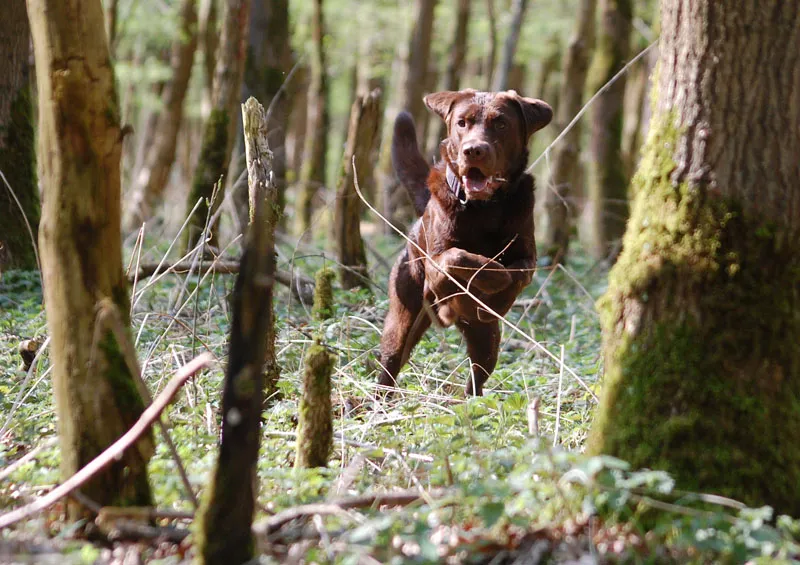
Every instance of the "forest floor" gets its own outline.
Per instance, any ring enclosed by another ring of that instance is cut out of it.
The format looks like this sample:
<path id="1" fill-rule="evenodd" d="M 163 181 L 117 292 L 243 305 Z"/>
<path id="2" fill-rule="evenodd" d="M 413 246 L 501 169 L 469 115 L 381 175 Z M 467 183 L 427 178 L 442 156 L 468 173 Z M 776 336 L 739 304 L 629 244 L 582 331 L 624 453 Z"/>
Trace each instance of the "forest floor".
<path id="1" fill-rule="evenodd" d="M 373 292 L 336 290 L 336 315 L 320 324 L 283 286 L 277 290 L 278 358 L 281 366 L 280 393 L 265 413 L 259 470 L 258 540 L 262 562 L 412 563 L 679 562 L 789 562 L 800 557 L 800 523 L 787 517 L 773 517 L 770 508 L 750 509 L 725 499 L 678 491 L 666 473 L 631 469 L 622 460 L 581 455 L 599 393 L 601 368 L 601 336 L 594 301 L 604 290 L 607 272 L 577 250 L 567 268 L 540 266 L 533 281 L 506 318 L 518 329 L 504 328 L 500 360 L 482 398 L 463 399 L 468 357 L 456 330 L 429 330 L 400 376 L 401 391 L 389 401 L 375 400 L 375 360 L 387 301 L 388 268 L 403 244 L 396 238 L 371 236 L 368 242 Z M 191 276 L 169 274 L 136 281 L 132 303 L 133 333 L 147 384 L 156 394 L 176 369 L 203 351 L 210 351 L 218 362 L 188 384 L 168 411 L 172 437 L 195 492 L 202 494 L 217 456 L 220 399 L 230 319 L 229 296 L 235 279 L 229 275 L 201 273 Z M 47 336 L 39 275 L 9 271 L 0 282 L 0 514 L 29 502 L 51 489 L 59 480 L 50 366 L 46 347 L 29 371 L 20 370 L 19 341 Z M 158 510 L 185 512 L 185 517 L 158 518 L 155 531 L 130 527 L 130 521 L 102 525 L 103 541 L 90 543 L 77 534 L 84 525 L 64 523 L 60 505 L 0 533 L 0 563 L 181 563 L 192 558 L 191 512 L 175 462 L 161 441 L 149 469 Z M 295 428 L 303 355 L 317 333 L 338 359 L 333 380 L 335 446 L 328 468 L 293 470 Z M 336 264 L 316 247 L 280 247 L 279 266 L 312 275 L 319 267 Z M 276 525 L 276 513 L 310 503 L 319 503 L 318 514 Z M 145 244 L 140 252 L 129 244 L 127 256 L 143 263 L 161 260 L 166 244 Z M 377 499 L 353 500 L 354 496 L 398 492 L 420 497 L 393 506 Z M 36 449 L 29 461 L 17 466 L 14 462 Z"/>

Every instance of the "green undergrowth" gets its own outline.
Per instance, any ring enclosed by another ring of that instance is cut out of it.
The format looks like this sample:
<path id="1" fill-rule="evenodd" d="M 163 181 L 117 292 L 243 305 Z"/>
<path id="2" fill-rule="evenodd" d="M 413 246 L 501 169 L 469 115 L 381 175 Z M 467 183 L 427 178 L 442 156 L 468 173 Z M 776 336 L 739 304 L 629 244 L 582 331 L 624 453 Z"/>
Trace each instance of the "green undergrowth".
<path id="1" fill-rule="evenodd" d="M 260 511 L 255 519 L 304 503 L 321 503 L 352 495 L 410 489 L 430 494 L 422 501 L 394 510 L 366 508 L 323 518 L 327 542 L 302 546 L 302 538 L 319 534 L 314 526 L 287 525 L 264 560 L 280 563 L 301 546 L 308 562 L 358 563 L 365 554 L 386 563 L 506 563 L 531 551 L 547 555 L 555 562 L 589 556 L 601 561 L 656 562 L 738 562 L 766 555 L 775 558 L 800 555 L 793 541 L 800 524 L 770 515 L 769 509 L 740 510 L 676 490 L 666 473 L 630 470 L 621 460 L 581 455 L 595 411 L 601 371 L 600 325 L 593 303 L 605 290 L 606 273 L 578 249 L 566 270 L 541 267 L 507 318 L 521 333 L 504 326 L 499 363 L 481 398 L 465 401 L 463 394 L 468 366 L 464 344 L 456 330 L 428 330 L 399 379 L 400 391 L 390 400 L 378 401 L 375 394 L 376 358 L 386 308 L 388 271 L 374 255 L 368 256 L 373 291 L 343 291 L 335 281 L 332 317 L 319 321 L 282 286 L 276 289 L 277 357 L 281 366 L 280 395 L 264 413 L 261 455 L 258 466 Z M 154 396 L 165 387 L 173 371 L 199 353 L 209 349 L 220 362 L 188 383 L 168 412 L 171 434 L 196 492 L 207 484 L 216 459 L 222 381 L 231 313 L 229 301 L 234 277 L 214 273 L 140 280 L 133 291 L 132 332 L 146 381 Z M 46 336 L 38 276 L 7 272 L 0 282 L 0 426 L 10 422 L 0 439 L 0 469 L 56 434 L 46 350 L 27 379 L 15 350 L 20 339 Z M 317 335 L 336 359 L 331 383 L 335 441 L 327 469 L 294 469 L 295 439 L 304 358 Z M 58 482 L 58 450 L 51 446 L 0 484 L 0 512 L 18 506 Z M 157 448 L 149 468 L 154 498 L 160 508 L 189 510 L 175 462 L 156 433 Z M 324 267 L 337 268 L 330 255 L 281 246 L 277 267 L 310 275 Z M 373 237 L 369 246 L 391 263 L 402 245 L 396 238 Z M 145 242 L 141 262 L 159 261 L 168 244 Z M 50 525 L 50 536 L 66 528 Z M 561 349 L 567 370 L 560 370 Z"/>

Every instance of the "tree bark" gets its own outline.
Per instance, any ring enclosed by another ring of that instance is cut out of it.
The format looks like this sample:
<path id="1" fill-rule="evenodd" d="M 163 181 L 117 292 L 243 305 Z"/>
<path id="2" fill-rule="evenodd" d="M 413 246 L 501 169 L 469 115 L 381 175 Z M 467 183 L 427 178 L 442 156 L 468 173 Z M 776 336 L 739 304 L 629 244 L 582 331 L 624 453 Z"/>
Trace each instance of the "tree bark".
<path id="1" fill-rule="evenodd" d="M 625 77 L 623 76 L 595 101 L 590 111 L 591 131 L 588 174 L 589 212 L 589 251 L 597 259 L 615 256 L 618 251 L 629 213 L 627 190 L 628 180 L 625 175 L 621 151 Z M 597 45 L 588 78 L 589 92 L 595 93 L 616 74 L 628 60 L 632 14 L 632 0 L 600 0 L 601 21 L 597 39 Z"/>
<path id="2" fill-rule="evenodd" d="M 303 389 L 299 406 L 295 468 L 326 467 L 333 443 L 333 434 L 331 404 L 331 376 L 335 359 L 322 345 L 316 343 L 309 348 L 304 360 Z"/>
<path id="3" fill-rule="evenodd" d="M 438 0 L 415 0 L 414 23 L 408 47 L 408 56 L 400 70 L 400 97 L 396 105 L 397 110 L 387 114 L 387 124 L 392 124 L 399 110 L 406 110 L 411 113 L 416 124 L 421 126 L 427 116 L 423 100 L 430 55 L 435 7 Z M 414 215 L 411 201 L 402 185 L 397 182 L 392 168 L 390 148 L 392 127 L 385 127 L 384 142 L 381 149 L 380 172 L 381 188 L 384 200 L 384 210 L 392 223 L 398 227 L 403 226 L 410 222 Z M 420 145 L 424 147 L 424 138 L 419 138 Z"/>
<path id="4" fill-rule="evenodd" d="M 325 54 L 323 43 L 325 28 L 323 9 L 323 0 L 314 0 L 312 19 L 312 34 L 310 64 L 310 82 L 307 96 L 308 102 L 303 155 L 295 206 L 295 232 L 299 235 L 306 234 L 310 230 L 315 195 L 319 189 L 325 185 L 326 171 L 327 140 L 329 124 L 329 114 L 327 100 L 327 84 Z"/>
<path id="5" fill-rule="evenodd" d="M 546 255 L 554 259 L 558 257 L 564 262 L 568 254 L 571 225 L 571 220 L 574 216 L 574 192 L 578 178 L 582 126 L 579 120 L 554 148 L 549 181 L 544 196 L 544 225 L 542 243 Z M 563 61 L 563 78 L 556 112 L 555 125 L 559 130 L 563 130 L 580 110 L 583 104 L 583 96 L 589 64 L 590 53 L 594 43 L 596 0 L 580 0 L 574 30 Z"/>
<path id="6" fill-rule="evenodd" d="M 206 120 L 211 111 L 214 76 L 217 58 L 217 51 L 219 43 L 217 0 L 200 0 L 199 28 L 198 30 L 203 60 L 204 76 L 202 102 L 202 115 Z"/>
<path id="7" fill-rule="evenodd" d="M 355 191 L 353 167 L 354 163 L 359 180 L 370 177 L 372 166 L 371 157 L 378 139 L 377 132 L 380 116 L 380 90 L 375 90 L 370 93 L 358 97 L 352 105 L 348 133 L 341 174 L 337 191 L 335 214 L 336 237 L 340 267 L 340 277 L 343 288 L 348 289 L 356 287 L 368 288 L 368 277 L 366 255 L 360 231 L 360 223 L 362 207 L 360 199 Z"/>
<path id="8" fill-rule="evenodd" d="M 590 436 L 589 451 L 622 457 L 634 466 L 668 470 L 682 489 L 708 491 L 736 498 L 752 506 L 771 505 L 777 513 L 800 514 L 800 453 L 796 440 L 800 431 L 800 194 L 800 4 L 775 0 L 743 0 L 739 2 L 681 0 L 662 3 L 660 51 L 656 80 L 653 122 L 633 186 L 635 199 L 621 257 L 610 274 L 609 289 L 600 302 L 604 338 L 606 375 L 601 405 Z"/>
<path id="9" fill-rule="evenodd" d="M 34 245 L 39 223 L 40 207 L 36 176 L 34 137 L 34 121 L 28 60 L 29 56 L 30 29 L 24 0 L 9 0 L 0 23 L 0 44 L 2 51 L 0 58 L 0 171 L 5 177 L 5 182 L 0 178 L 0 217 L 4 218 L 0 225 L 0 277 L 4 269 L 20 269 L 31 270 L 38 269 Z"/>
<path id="10" fill-rule="evenodd" d="M 204 130 L 203 143 L 188 200 L 187 213 L 191 214 L 184 236 L 184 251 L 188 251 L 197 244 L 202 236 L 207 220 L 213 216 L 224 197 L 224 182 L 220 182 L 226 175 L 231 156 L 236 125 L 233 115 L 239 102 L 246 58 L 246 44 L 250 6 L 250 0 L 225 0 L 222 15 L 222 32 L 215 70 L 212 98 L 212 108 Z M 217 220 L 208 224 L 208 239 L 211 246 L 217 246 Z M 191 212 L 198 200 L 202 202 L 193 213 Z"/>
<path id="11" fill-rule="evenodd" d="M 128 334 L 129 296 L 123 272 L 120 225 L 120 162 L 122 139 L 117 96 L 100 0 L 28 0 L 28 10 L 35 52 L 39 107 L 39 132 L 40 154 L 48 156 L 41 164 L 45 194 L 39 238 L 48 326 L 50 331 L 54 389 L 61 451 L 61 475 L 66 480 L 126 432 L 144 410 L 132 374 L 130 355 L 136 356 Z M 153 505 L 145 467 L 154 447 L 149 434 L 115 463 L 92 478 L 82 489 L 82 493 L 101 506 Z M 82 517 L 84 510 L 76 502 L 67 504 L 70 520 Z"/>
<path id="12" fill-rule="evenodd" d="M 458 0 L 456 11 L 454 33 L 450 48 L 448 61 L 443 83 L 442 91 L 455 91 L 459 90 L 461 75 L 463 71 L 467 45 L 467 36 L 470 14 L 471 0 Z M 435 158 L 439 157 L 438 145 L 446 136 L 446 123 L 442 120 L 437 120 L 436 138 L 437 144 L 433 150 Z"/>
<path id="13" fill-rule="evenodd" d="M 513 65 L 522 25 L 524 20 L 527 0 L 514 0 L 512 10 L 512 19 L 511 28 L 504 47 L 501 62 L 494 84 L 494 91 L 502 91 L 508 89 L 508 82 L 509 74 Z"/>
<path id="14" fill-rule="evenodd" d="M 494 0 L 486 0 L 488 27 L 489 25 L 489 52 L 487 56 L 485 74 L 486 78 L 485 89 L 491 92 L 494 82 L 494 74 L 496 63 L 497 39 L 497 27 Z"/>
<path id="15" fill-rule="evenodd" d="M 198 550 L 201 563 L 208 565 L 250 562 L 255 555 L 255 545 L 252 533 L 252 522 L 257 492 L 257 467 L 264 382 L 264 366 L 271 350 L 274 362 L 272 300 L 273 276 L 275 271 L 274 248 L 274 232 L 279 211 L 274 205 L 277 200 L 277 188 L 270 180 L 271 153 L 267 144 L 266 114 L 263 107 L 251 98 L 243 107 L 245 139 L 251 200 L 254 208 L 248 232 L 248 238 L 233 296 L 233 314 L 229 360 L 224 383 L 222 414 L 222 439 L 216 468 L 201 511 Z"/>
<path id="16" fill-rule="evenodd" d="M 291 97 L 296 88 L 294 83 L 284 85 L 293 65 L 293 57 L 290 42 L 290 34 L 288 0 L 253 0 L 252 15 L 250 26 L 248 52 L 244 82 L 246 94 L 262 101 L 266 108 L 271 109 L 267 126 L 269 146 L 273 155 L 272 165 L 273 179 L 278 192 L 278 209 L 283 210 L 285 206 L 286 176 L 286 133 Z M 240 217 L 247 217 L 249 207 L 245 198 L 244 209 L 239 212 Z"/>
<path id="17" fill-rule="evenodd" d="M 173 43 L 170 61 L 172 75 L 163 92 L 164 107 L 158 115 L 152 140 L 144 150 L 146 154 L 142 168 L 138 172 L 132 188 L 131 204 L 128 208 L 124 224 L 126 231 L 134 229 L 152 216 L 154 208 L 162 198 L 175 159 L 178 134 L 183 120 L 184 102 L 189 83 L 198 41 L 196 0 L 183 0 L 179 12 L 181 24 L 178 36 Z"/>

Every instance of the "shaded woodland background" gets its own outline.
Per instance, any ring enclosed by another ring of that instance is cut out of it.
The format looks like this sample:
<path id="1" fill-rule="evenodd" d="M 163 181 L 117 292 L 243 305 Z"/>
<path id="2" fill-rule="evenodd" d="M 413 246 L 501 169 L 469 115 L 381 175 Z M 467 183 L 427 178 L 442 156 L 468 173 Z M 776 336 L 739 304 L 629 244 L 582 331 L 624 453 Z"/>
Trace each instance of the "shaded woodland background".
<path id="1" fill-rule="evenodd" d="M 800 5 L 796 2 L 680 0 L 417 0 L 412 2 L 321 0 L 7 0 L 0 37 L 0 562 L 202 562 L 417 562 L 421 563 L 658 562 L 792 561 L 800 556 L 797 436 L 800 427 L 798 276 L 800 199 L 800 56 Z M 436 160 L 444 126 L 421 103 L 428 91 L 465 88 L 514 89 L 552 104 L 556 119 L 532 139 L 529 162 L 538 182 L 536 220 L 540 261 L 533 281 L 505 318 L 500 361 L 483 399 L 462 398 L 466 354 L 456 332 L 428 331 L 401 377 L 401 393 L 388 401 L 375 388 L 375 358 L 386 305 L 387 274 L 404 241 L 397 235 L 412 222 L 412 206 L 390 167 L 391 123 L 402 108 L 414 115 L 425 154 Z"/>

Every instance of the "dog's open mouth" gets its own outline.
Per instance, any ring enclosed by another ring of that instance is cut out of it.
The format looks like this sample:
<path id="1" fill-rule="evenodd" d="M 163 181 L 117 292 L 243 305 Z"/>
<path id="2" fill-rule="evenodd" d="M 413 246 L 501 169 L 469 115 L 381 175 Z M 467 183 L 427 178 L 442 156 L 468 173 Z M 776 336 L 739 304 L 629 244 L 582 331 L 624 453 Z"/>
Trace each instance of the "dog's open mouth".
<path id="1" fill-rule="evenodd" d="M 463 177 L 462 181 L 465 188 L 469 194 L 479 194 L 490 190 L 495 177 L 485 175 L 478 167 L 471 167 Z"/>

